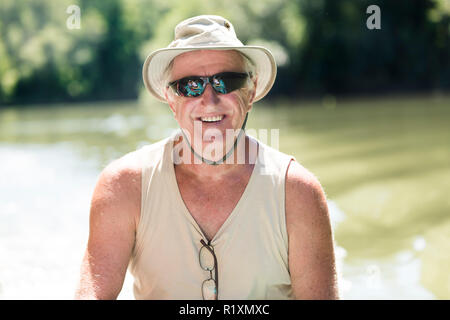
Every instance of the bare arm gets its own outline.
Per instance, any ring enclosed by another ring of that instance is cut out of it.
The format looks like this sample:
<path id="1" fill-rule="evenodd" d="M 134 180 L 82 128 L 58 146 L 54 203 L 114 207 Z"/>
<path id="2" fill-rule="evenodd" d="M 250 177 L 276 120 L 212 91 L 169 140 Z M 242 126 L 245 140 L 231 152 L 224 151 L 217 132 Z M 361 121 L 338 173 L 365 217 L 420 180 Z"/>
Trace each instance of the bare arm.
<path id="1" fill-rule="evenodd" d="M 296 299 L 338 299 L 338 291 L 332 233 L 325 194 L 317 178 L 297 162 L 292 161 L 288 170 L 286 182 L 286 216 L 289 241 L 289 265 L 293 290 Z"/>
<path id="2" fill-rule="evenodd" d="M 125 160 L 119 159 L 103 170 L 96 185 L 92 199 L 90 214 L 90 226 L 88 244 L 82 263 L 80 280 L 75 297 L 77 299 L 116 299 L 121 290 L 135 241 L 135 233 L 140 210 L 140 171 L 127 165 Z"/>

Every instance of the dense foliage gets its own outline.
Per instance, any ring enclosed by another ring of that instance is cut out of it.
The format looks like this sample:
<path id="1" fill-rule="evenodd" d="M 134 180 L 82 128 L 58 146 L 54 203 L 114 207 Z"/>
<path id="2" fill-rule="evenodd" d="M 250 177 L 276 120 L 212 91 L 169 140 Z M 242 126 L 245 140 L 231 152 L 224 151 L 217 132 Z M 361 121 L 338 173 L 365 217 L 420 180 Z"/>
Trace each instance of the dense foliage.
<path id="1" fill-rule="evenodd" d="M 228 18 L 234 25 L 240 39 L 247 44 L 259 44 L 269 47 L 275 54 L 279 67 L 278 79 L 270 95 L 311 96 L 369 93 L 445 90 L 450 89 L 450 0 L 291 0 L 226 1 L 174 0 L 41 0 L 37 1 L 15 0 L 1 0 L 0 5 L 0 104 L 137 98 L 142 87 L 141 67 L 146 55 L 154 49 L 166 46 L 172 39 L 174 26 L 183 19 L 200 14 L 217 14 Z M 370 30 L 365 26 L 368 15 L 365 10 L 372 3 L 381 8 L 381 30 Z M 74 4 L 81 8 L 81 29 L 66 28 L 67 7 Z"/>

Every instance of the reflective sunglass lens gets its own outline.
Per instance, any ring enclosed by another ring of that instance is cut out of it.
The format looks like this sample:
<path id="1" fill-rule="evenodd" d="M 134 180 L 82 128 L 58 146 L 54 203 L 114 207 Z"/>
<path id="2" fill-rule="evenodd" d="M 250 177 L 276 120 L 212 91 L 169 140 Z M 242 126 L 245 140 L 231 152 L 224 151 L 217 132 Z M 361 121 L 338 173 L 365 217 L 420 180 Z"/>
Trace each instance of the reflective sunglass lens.
<path id="1" fill-rule="evenodd" d="M 198 96 L 202 94 L 204 90 L 203 81 L 200 79 L 187 79 L 183 81 L 180 81 L 179 85 L 179 89 L 184 96 L 193 97 L 194 97 Z"/>
<path id="2" fill-rule="evenodd" d="M 214 259 L 213 255 L 210 251 L 206 246 L 203 246 L 200 250 L 199 255 L 199 259 L 201 268 L 206 271 L 210 271 L 214 269 Z"/>
<path id="3" fill-rule="evenodd" d="M 214 78 L 212 84 L 215 90 L 220 93 L 225 94 L 227 93 L 227 88 L 223 80 L 224 79 L 220 79 Z"/>
<path id="4" fill-rule="evenodd" d="M 206 300 L 215 300 L 217 297 L 217 290 L 215 282 L 213 279 L 207 279 L 209 280 L 205 280 L 202 285 L 202 289 L 203 299 Z"/>
<path id="5" fill-rule="evenodd" d="M 246 83 L 247 76 L 246 74 L 232 73 L 226 73 L 218 76 L 218 78 L 223 85 L 226 91 L 226 93 L 232 92 L 233 91 L 244 87 Z"/>

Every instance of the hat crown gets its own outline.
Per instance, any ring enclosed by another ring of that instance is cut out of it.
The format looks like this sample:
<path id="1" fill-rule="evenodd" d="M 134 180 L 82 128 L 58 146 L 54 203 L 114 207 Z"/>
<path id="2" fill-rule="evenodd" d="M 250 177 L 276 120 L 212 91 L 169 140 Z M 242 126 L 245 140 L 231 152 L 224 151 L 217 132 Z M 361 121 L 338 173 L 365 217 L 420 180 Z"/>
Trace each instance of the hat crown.
<path id="1" fill-rule="evenodd" d="M 237 37 L 233 25 L 226 19 L 220 16 L 208 15 L 202 15 L 200 16 L 193 17 L 179 23 L 175 28 L 175 39 L 168 47 L 170 48 L 200 46 L 243 46 L 242 42 Z"/>
<path id="2" fill-rule="evenodd" d="M 255 68 L 254 75 L 258 78 L 254 102 L 258 101 L 264 97 L 270 90 L 275 80 L 277 68 L 275 60 L 271 52 L 266 48 L 259 46 L 245 46 L 237 37 L 233 25 L 226 19 L 222 17 L 213 15 L 202 15 L 190 18 L 179 23 L 175 28 L 175 37 L 168 47 L 159 49 L 149 54 L 145 60 L 142 73 L 145 86 L 156 98 L 162 102 L 167 102 L 164 93 L 167 87 L 167 76 L 166 71 L 171 62 L 180 54 L 197 50 L 233 50 L 237 51 L 249 59 L 253 64 Z"/>

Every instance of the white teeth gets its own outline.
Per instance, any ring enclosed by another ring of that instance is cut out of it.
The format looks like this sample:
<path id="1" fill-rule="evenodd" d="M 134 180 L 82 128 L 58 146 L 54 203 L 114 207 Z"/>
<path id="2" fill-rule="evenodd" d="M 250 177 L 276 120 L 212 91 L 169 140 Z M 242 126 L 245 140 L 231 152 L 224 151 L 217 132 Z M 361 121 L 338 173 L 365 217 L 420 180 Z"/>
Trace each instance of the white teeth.
<path id="1" fill-rule="evenodd" d="M 207 117 L 201 117 L 201 120 L 207 122 L 212 122 L 219 121 L 223 119 L 223 115 L 219 115 L 221 116 Z"/>

